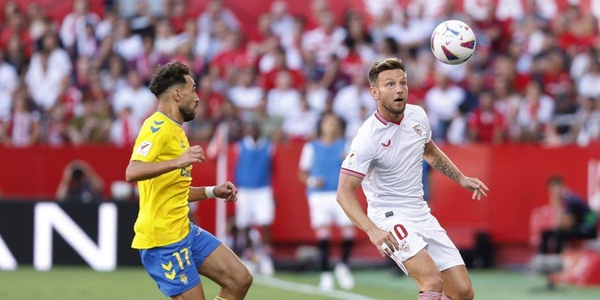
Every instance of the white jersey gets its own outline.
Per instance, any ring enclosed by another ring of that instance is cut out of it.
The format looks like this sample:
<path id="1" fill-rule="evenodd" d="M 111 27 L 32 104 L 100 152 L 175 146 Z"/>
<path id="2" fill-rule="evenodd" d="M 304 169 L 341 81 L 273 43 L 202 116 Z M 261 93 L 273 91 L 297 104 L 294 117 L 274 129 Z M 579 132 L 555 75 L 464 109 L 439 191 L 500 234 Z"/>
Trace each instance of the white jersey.
<path id="1" fill-rule="evenodd" d="M 430 209 L 428 205 L 423 199 L 422 174 L 422 163 L 425 144 L 431 141 L 431 129 L 426 113 L 421 107 L 407 103 L 403 118 L 399 124 L 385 120 L 377 111 L 364 122 L 357 135 L 352 142 L 350 150 L 342 165 L 341 173 L 361 178 L 363 191 L 367 199 L 369 218 L 383 211 L 393 211 L 395 215 L 399 215 L 408 220 L 422 220 L 430 216 Z"/>

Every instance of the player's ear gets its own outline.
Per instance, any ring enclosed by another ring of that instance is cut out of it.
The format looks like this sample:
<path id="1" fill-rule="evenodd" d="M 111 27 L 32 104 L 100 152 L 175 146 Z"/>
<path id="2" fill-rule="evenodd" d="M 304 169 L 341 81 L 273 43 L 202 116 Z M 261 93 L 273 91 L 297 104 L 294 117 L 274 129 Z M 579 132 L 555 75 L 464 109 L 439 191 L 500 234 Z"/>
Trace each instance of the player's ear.
<path id="1" fill-rule="evenodd" d="M 376 89 L 372 86 L 371 85 L 369 89 L 371 96 L 377 100 L 379 99 L 379 94 L 377 89 Z"/>
<path id="2" fill-rule="evenodd" d="M 172 98 L 176 101 L 180 101 L 181 97 L 180 92 L 178 89 L 173 89 L 171 93 L 172 94 Z"/>

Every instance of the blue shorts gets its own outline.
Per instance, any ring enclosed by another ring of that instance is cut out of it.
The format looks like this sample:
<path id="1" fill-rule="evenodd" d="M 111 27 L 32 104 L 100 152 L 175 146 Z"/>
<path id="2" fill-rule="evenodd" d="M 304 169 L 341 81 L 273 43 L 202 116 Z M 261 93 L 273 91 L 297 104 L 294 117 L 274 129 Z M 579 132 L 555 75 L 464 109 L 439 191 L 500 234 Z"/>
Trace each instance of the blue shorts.
<path id="1" fill-rule="evenodd" d="M 208 256 L 222 243 L 210 233 L 191 223 L 190 233 L 182 240 L 176 243 L 160 247 L 140 250 L 140 254 L 142 263 L 149 274 L 157 283 L 159 289 L 168 297 L 176 296 L 192 288 L 200 283 L 200 277 L 197 270 Z"/>

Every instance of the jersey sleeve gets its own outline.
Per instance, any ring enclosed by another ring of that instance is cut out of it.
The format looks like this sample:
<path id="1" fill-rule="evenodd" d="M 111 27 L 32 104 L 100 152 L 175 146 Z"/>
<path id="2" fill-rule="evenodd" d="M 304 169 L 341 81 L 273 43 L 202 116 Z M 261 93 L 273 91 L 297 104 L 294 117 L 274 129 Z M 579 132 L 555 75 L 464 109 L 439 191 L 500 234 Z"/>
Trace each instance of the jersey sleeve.
<path id="1" fill-rule="evenodd" d="M 130 161 L 154 162 L 163 149 L 167 140 L 167 133 L 165 128 L 162 128 L 162 130 L 155 131 L 157 127 L 144 128 L 145 126 L 141 129 L 136 141 L 132 155 Z"/>
<path id="2" fill-rule="evenodd" d="M 304 171 L 308 171 L 312 166 L 314 158 L 314 149 L 311 143 L 306 143 L 303 147 L 300 158 L 299 165 L 300 170 Z"/>
<path id="3" fill-rule="evenodd" d="M 343 162 L 341 169 L 341 173 L 357 177 L 363 179 L 367 173 L 371 163 L 375 156 L 375 151 L 370 141 L 363 135 L 358 134 L 354 139 L 351 144 L 350 149 Z"/>

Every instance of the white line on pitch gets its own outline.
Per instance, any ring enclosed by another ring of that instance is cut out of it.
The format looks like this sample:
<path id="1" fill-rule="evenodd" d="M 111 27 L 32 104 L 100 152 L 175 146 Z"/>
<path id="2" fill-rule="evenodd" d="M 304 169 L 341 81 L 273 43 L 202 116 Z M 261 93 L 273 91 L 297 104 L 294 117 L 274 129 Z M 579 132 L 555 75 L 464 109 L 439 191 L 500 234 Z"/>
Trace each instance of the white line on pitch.
<path id="1" fill-rule="evenodd" d="M 324 291 L 313 285 L 297 283 L 271 277 L 260 276 L 254 275 L 254 282 L 262 285 L 267 286 L 278 289 L 301 293 L 305 294 L 321 296 L 326 296 L 337 299 L 352 300 L 376 300 L 376 299 L 352 293 L 336 290 Z"/>

